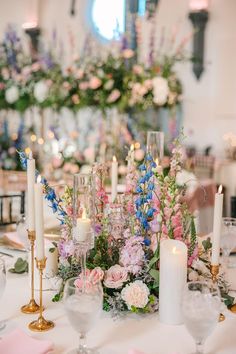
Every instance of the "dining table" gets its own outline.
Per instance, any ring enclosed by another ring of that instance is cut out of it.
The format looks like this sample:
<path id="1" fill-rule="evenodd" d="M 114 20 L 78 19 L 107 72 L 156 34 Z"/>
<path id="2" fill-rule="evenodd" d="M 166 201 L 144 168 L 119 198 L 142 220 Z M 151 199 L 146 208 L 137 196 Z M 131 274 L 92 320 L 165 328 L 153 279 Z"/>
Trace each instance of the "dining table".
<path id="1" fill-rule="evenodd" d="M 167 325 L 159 321 L 158 312 L 151 314 L 142 315 L 132 314 L 124 314 L 118 317 L 114 317 L 111 313 L 102 312 L 101 316 L 88 334 L 87 338 L 89 346 L 97 348 L 99 354 L 126 354 L 133 353 L 133 350 L 137 350 L 137 353 L 152 354 L 190 354 L 194 352 L 195 346 L 194 341 L 183 324 L 179 325 Z M 51 320 L 55 323 L 55 327 L 48 331 L 40 333 L 29 330 L 28 326 L 31 321 L 37 318 L 37 314 L 28 315 L 21 312 L 21 306 L 27 303 L 30 297 L 29 277 L 27 273 L 21 274 L 12 273 L 8 271 L 12 266 L 21 253 L 11 251 L 12 257 L 1 255 L 5 260 L 7 271 L 7 280 L 4 293 L 0 300 L 0 320 L 6 320 L 6 328 L 0 332 L 0 338 L 18 328 L 19 328 L 33 338 L 44 340 L 50 340 L 53 344 L 53 354 L 66 354 L 69 349 L 77 346 L 79 342 L 79 334 L 74 331 L 69 322 L 64 310 L 63 301 L 57 302 L 52 302 L 52 299 L 55 294 L 55 290 L 49 290 L 43 291 L 44 316 L 47 320 Z M 223 322 L 219 322 L 213 332 L 206 340 L 204 353 L 209 354 L 236 354 L 236 315 L 225 308 L 224 313 L 226 318 Z M 229 280 L 232 291 L 236 290 L 236 269 L 233 268 L 228 270 L 227 277 Z M 39 296 L 39 292 L 35 290 L 35 297 L 38 302 Z"/>

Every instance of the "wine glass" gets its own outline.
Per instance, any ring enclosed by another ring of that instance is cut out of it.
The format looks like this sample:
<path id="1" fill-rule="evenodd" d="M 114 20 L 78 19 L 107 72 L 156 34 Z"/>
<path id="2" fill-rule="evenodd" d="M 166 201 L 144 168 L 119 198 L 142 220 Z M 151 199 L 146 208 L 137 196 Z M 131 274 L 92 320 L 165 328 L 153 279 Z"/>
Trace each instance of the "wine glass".
<path id="1" fill-rule="evenodd" d="M 236 245 L 236 218 L 235 218 L 226 217 L 222 218 L 222 229 L 221 242 L 221 246 L 223 257 L 223 262 L 226 267 L 226 268 L 230 266 L 229 261 L 229 255 Z"/>
<path id="2" fill-rule="evenodd" d="M 182 304 L 183 316 L 184 322 L 187 329 L 196 342 L 196 352 L 193 354 L 203 354 L 203 347 L 206 339 L 212 332 L 216 326 L 218 322 L 221 307 L 221 303 L 219 289 L 217 285 L 211 281 L 207 282 L 202 282 L 189 282 L 186 286 L 184 292 Z"/>
<path id="3" fill-rule="evenodd" d="M 63 298 L 65 310 L 70 323 L 76 332 L 80 333 L 80 339 L 78 348 L 72 350 L 67 354 L 90 354 L 97 353 L 94 349 L 88 348 L 86 342 L 86 334 L 96 322 L 102 310 L 103 304 L 103 290 L 100 282 L 94 284 L 87 279 L 84 281 L 81 280 L 85 278 L 72 278 L 66 281 Z"/>
<path id="4" fill-rule="evenodd" d="M 0 258 L 0 300 L 4 292 L 6 284 L 6 272 L 5 263 L 3 259 L 4 258 Z M 0 330 L 4 329 L 6 325 L 5 322 L 6 321 L 0 320 Z"/>

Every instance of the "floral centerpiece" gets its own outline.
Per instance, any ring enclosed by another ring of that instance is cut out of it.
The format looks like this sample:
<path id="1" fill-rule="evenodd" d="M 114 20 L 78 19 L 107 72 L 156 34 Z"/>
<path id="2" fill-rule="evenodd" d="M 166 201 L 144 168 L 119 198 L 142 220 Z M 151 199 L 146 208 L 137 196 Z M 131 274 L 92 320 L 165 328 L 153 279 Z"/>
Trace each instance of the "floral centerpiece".
<path id="1" fill-rule="evenodd" d="M 90 251 L 87 258 L 86 282 L 93 282 L 102 281 L 104 293 L 104 309 L 116 314 L 126 310 L 137 313 L 150 313 L 158 310 L 159 278 L 159 253 L 161 240 L 169 238 L 184 242 L 188 249 L 188 276 L 190 280 L 198 278 L 211 278 L 210 269 L 209 252 L 212 246 L 209 239 L 199 243 L 196 233 L 193 215 L 189 211 L 182 198 L 184 189 L 176 184 L 176 174 L 181 170 L 182 156 L 180 143 L 176 140 L 171 159 L 169 174 L 164 174 L 161 166 L 156 164 L 151 155 L 147 154 L 138 170 L 130 163 L 126 184 L 126 193 L 115 204 L 110 204 L 104 188 L 103 181 L 108 167 L 103 164 L 95 165 L 94 172 L 96 177 L 95 200 L 96 212 L 94 216 L 95 222 L 94 228 L 96 233 L 94 247 Z M 53 189 L 43 180 L 46 200 L 50 201 L 53 211 L 58 214 L 62 224 L 62 236 L 58 245 L 59 253 L 59 274 L 63 282 L 74 276 L 79 276 L 78 284 L 82 285 L 82 279 L 80 275 L 80 266 L 72 236 L 72 200 L 73 190 L 67 186 L 63 198 L 58 199 Z M 229 296 L 227 284 L 222 274 L 218 277 L 222 296 L 228 305 L 233 302 L 233 298 Z M 63 285 L 60 292 L 54 297 L 54 301 L 60 300 Z M 26 155 L 20 154 L 23 164 L 27 163 Z M 118 207 L 118 224 L 117 222 L 117 213 L 114 214 Z"/>

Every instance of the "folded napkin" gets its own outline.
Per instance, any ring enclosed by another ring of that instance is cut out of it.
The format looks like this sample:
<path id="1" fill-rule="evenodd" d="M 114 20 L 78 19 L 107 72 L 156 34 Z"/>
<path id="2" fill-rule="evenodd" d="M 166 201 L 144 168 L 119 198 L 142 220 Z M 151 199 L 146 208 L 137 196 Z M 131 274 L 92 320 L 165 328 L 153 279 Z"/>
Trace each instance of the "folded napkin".
<path id="1" fill-rule="evenodd" d="M 47 354 L 51 352 L 53 348 L 53 344 L 49 341 L 43 340 L 38 340 L 33 338 L 29 336 L 24 332 L 19 329 L 17 329 L 12 332 L 4 336 L 2 340 L 0 340 L 0 353 L 5 354 Z"/>

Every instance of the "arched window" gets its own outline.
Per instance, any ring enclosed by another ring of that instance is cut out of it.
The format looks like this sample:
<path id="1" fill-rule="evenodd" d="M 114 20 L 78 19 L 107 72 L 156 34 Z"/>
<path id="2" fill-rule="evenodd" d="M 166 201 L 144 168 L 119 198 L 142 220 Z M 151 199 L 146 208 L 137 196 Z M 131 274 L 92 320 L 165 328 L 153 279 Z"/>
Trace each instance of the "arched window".
<path id="1" fill-rule="evenodd" d="M 127 7 L 128 0 L 93 0 L 92 3 L 90 16 L 94 30 L 98 34 L 101 39 L 106 40 L 119 39 L 121 35 L 125 32 L 125 23 Z M 144 15 L 145 11 L 145 6 L 146 0 L 139 0 L 138 5 L 139 15 Z"/>

